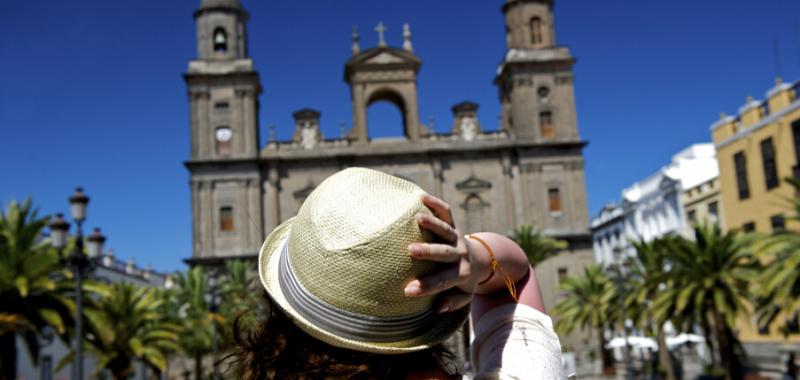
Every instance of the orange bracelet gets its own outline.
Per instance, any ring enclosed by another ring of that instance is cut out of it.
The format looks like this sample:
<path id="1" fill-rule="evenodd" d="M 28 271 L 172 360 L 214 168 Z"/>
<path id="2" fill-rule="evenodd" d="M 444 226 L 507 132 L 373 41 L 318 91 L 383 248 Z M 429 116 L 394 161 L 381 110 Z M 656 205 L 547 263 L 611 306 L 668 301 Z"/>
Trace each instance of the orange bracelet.
<path id="1" fill-rule="evenodd" d="M 488 277 L 477 285 L 481 285 L 489 281 L 493 276 L 496 270 L 498 270 L 504 278 L 504 280 L 512 298 L 518 303 L 518 298 L 515 283 L 511 277 L 499 264 L 491 247 L 482 239 L 476 236 L 472 235 L 467 235 L 468 238 L 478 241 L 482 245 L 483 245 L 489 254 L 491 259 L 491 265 L 492 271 Z"/>

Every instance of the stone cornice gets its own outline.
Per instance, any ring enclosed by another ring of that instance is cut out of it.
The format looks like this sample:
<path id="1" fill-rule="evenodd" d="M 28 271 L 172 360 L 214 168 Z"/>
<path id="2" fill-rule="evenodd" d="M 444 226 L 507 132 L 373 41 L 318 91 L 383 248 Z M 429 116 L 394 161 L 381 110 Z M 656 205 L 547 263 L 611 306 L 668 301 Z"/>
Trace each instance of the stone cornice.
<path id="1" fill-rule="evenodd" d="M 486 151 L 534 149 L 544 151 L 562 151 L 566 149 L 582 149 L 589 143 L 585 141 L 559 141 L 544 142 L 518 138 L 518 139 L 475 141 L 468 143 L 440 142 L 418 142 L 414 143 L 405 140 L 393 141 L 389 144 L 373 143 L 364 145 L 358 144 L 314 150 L 296 149 L 265 148 L 261 152 L 261 161 L 281 160 L 288 161 L 316 159 L 344 158 L 351 159 L 359 157 L 406 156 L 415 156 L 428 154 L 441 155 Z"/>

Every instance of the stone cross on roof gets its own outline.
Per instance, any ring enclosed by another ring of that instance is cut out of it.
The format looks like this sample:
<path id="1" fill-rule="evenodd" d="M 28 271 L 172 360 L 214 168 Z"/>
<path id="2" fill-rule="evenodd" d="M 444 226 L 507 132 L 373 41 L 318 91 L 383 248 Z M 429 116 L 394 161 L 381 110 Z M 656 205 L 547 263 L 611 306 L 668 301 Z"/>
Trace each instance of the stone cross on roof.
<path id="1" fill-rule="evenodd" d="M 384 26 L 384 25 L 381 20 L 381 22 L 379 22 L 375 29 L 376 33 L 377 31 L 379 36 L 379 41 L 378 46 L 383 47 L 387 46 L 386 42 L 384 38 L 384 33 L 389 29 Z"/>

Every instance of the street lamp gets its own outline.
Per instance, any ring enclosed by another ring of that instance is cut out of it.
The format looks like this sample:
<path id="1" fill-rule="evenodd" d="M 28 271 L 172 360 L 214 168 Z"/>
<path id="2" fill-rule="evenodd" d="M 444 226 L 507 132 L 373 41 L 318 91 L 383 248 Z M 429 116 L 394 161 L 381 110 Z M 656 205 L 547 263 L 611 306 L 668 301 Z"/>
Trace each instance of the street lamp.
<path id="1" fill-rule="evenodd" d="M 92 269 L 93 259 L 101 254 L 103 245 L 106 239 L 97 228 L 87 239 L 89 258 L 84 252 L 82 225 L 86 218 L 87 208 L 90 198 L 83 193 L 82 188 L 77 188 L 75 192 L 69 199 L 71 215 L 76 225 L 75 248 L 67 258 L 62 257 L 62 251 L 66 244 L 69 223 L 64 219 L 62 214 L 57 214 L 49 225 L 51 232 L 51 245 L 57 249 L 62 260 L 72 268 L 75 278 L 76 304 L 75 331 L 75 354 L 74 379 L 83 380 L 83 351 L 82 342 L 83 335 L 82 314 L 83 304 L 82 284 L 84 275 Z"/>

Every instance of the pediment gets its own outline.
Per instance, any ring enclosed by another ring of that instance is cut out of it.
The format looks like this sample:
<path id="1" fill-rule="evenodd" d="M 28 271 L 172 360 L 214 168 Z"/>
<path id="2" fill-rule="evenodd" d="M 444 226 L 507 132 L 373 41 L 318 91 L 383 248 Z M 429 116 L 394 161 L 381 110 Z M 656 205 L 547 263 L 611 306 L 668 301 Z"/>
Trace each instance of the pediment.
<path id="1" fill-rule="evenodd" d="M 456 187 L 459 191 L 468 192 L 478 192 L 487 190 L 491 189 L 492 183 L 486 180 L 480 179 L 472 175 L 470 177 L 460 182 L 456 183 Z"/>
<path id="2" fill-rule="evenodd" d="M 418 65 L 421 61 L 413 53 L 400 49 L 389 47 L 380 47 L 367 50 L 353 57 L 348 61 L 347 65 L 373 65 L 396 64 L 411 64 Z"/>
<path id="3" fill-rule="evenodd" d="M 399 63 L 404 62 L 403 59 L 395 55 L 391 54 L 387 52 L 381 52 L 381 53 L 365 61 L 365 63 L 374 64 L 378 64 Z"/>

